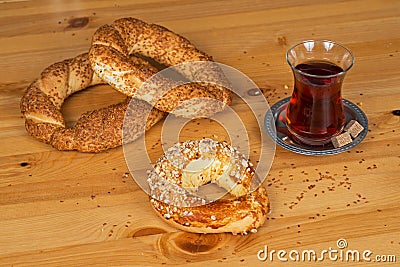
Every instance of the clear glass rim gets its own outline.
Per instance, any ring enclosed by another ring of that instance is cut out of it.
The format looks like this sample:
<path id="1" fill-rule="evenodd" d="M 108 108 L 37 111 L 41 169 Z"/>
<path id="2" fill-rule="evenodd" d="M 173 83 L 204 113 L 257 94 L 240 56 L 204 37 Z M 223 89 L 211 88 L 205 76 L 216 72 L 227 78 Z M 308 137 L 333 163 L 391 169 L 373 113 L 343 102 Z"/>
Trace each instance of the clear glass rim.
<path id="1" fill-rule="evenodd" d="M 318 78 L 331 78 L 346 74 L 352 67 L 354 63 L 354 56 L 352 52 L 346 47 L 343 45 L 333 41 L 329 40 L 316 40 L 310 39 L 312 40 L 306 40 L 298 43 L 292 46 L 287 50 L 286 55 L 286 60 L 289 65 L 291 69 L 301 74 L 309 77 Z M 331 43 L 344 49 L 345 50 L 350 54 L 351 58 L 351 62 L 349 66 L 347 68 L 340 72 L 336 74 L 328 75 L 317 75 L 306 73 L 302 71 L 297 69 L 293 66 L 289 60 L 289 51 L 293 50 L 295 47 L 308 42 L 326 43 L 325 42 Z"/>

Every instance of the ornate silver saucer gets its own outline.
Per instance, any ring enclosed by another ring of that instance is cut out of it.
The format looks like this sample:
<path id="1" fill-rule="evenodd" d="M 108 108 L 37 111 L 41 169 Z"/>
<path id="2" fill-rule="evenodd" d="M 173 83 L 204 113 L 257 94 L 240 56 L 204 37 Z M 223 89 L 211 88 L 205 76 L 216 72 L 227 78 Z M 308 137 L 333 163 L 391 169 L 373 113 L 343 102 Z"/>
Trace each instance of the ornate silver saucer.
<path id="1" fill-rule="evenodd" d="M 353 141 L 353 142 L 342 147 L 336 148 L 330 143 L 322 146 L 308 146 L 298 142 L 291 137 L 286 125 L 286 108 L 291 97 L 289 97 L 279 101 L 272 106 L 266 114 L 264 121 L 264 126 L 268 134 L 277 144 L 283 148 L 299 154 L 323 156 L 324 155 L 331 155 L 341 153 L 351 149 L 357 145 L 366 137 L 368 130 L 368 120 L 365 114 L 358 106 L 343 98 L 343 103 L 346 116 L 346 124 L 351 120 L 356 120 L 365 128 Z"/>

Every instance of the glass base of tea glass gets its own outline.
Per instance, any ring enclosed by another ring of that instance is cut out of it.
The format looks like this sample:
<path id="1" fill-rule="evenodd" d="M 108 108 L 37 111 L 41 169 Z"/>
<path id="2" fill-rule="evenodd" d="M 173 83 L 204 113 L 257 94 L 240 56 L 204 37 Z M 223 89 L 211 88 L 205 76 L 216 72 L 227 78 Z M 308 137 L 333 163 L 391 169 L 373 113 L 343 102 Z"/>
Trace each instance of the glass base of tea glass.
<path id="1" fill-rule="evenodd" d="M 335 136 L 339 135 L 343 132 L 344 126 L 343 126 L 334 134 L 328 137 L 322 138 L 305 138 L 305 137 L 295 133 L 295 132 L 291 130 L 287 123 L 286 118 L 284 121 L 288 130 L 291 135 L 292 139 L 296 140 L 299 143 L 301 143 L 308 146 L 324 146 L 331 143 L 331 138 L 335 137 Z"/>

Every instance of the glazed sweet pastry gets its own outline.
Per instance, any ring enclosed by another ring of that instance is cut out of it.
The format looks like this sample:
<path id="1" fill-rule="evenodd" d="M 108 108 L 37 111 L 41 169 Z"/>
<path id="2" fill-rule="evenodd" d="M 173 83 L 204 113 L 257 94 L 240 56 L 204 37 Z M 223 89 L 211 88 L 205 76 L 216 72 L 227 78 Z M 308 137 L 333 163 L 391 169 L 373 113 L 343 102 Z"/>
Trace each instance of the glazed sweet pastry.
<path id="1" fill-rule="evenodd" d="M 209 139 L 192 140 L 177 144 L 167 150 L 163 156 L 158 159 L 149 175 L 148 180 L 150 191 L 150 202 L 156 213 L 167 222 L 180 229 L 191 232 L 202 233 L 215 233 L 230 232 L 234 234 L 245 234 L 249 232 L 255 232 L 265 222 L 266 216 L 269 211 L 269 200 L 265 188 L 260 186 L 252 164 L 242 153 L 226 143 L 222 143 Z M 230 194 L 230 199 L 208 199 L 196 193 L 201 186 L 214 182 L 218 186 L 223 188 Z"/>

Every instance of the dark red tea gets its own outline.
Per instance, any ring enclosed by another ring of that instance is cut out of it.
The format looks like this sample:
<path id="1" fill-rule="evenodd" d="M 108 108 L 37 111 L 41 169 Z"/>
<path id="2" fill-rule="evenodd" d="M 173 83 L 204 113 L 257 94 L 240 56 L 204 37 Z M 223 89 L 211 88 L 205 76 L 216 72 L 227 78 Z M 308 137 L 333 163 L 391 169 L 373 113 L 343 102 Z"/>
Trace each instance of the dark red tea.
<path id="1" fill-rule="evenodd" d="M 342 102 L 341 91 L 341 86 L 344 74 L 342 68 L 328 61 L 307 61 L 296 66 L 294 72 L 295 81 L 293 93 L 287 109 L 287 122 L 289 130 L 301 141 L 309 145 L 323 144 L 325 140 L 327 143 L 330 138 L 341 131 L 345 122 L 345 116 Z"/>

